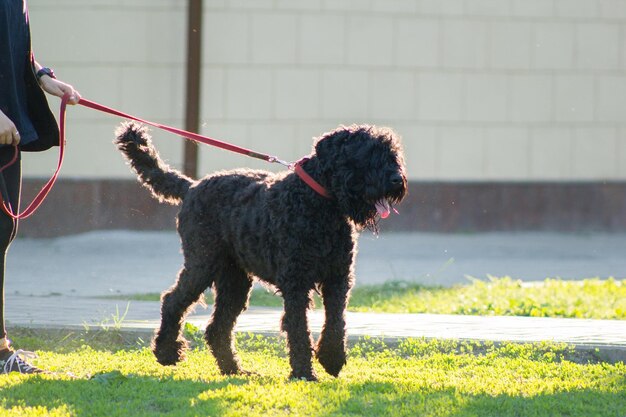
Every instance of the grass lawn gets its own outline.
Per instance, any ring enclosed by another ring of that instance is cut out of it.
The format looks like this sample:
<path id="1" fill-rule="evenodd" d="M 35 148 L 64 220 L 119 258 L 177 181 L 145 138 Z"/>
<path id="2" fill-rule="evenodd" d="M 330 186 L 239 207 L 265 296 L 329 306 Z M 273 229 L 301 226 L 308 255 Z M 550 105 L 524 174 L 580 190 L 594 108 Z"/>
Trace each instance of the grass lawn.
<path id="1" fill-rule="evenodd" d="M 590 362 L 564 345 L 546 344 L 524 345 L 510 344 L 499 346 L 437 341 L 406 340 L 392 347 L 374 339 L 361 340 L 351 347 L 348 364 L 338 379 L 328 376 L 319 367 L 320 383 L 287 380 L 289 370 L 283 340 L 250 335 L 239 335 L 237 342 L 245 368 L 258 374 L 250 377 L 224 377 L 219 374 L 213 358 L 205 349 L 197 348 L 190 352 L 188 360 L 175 368 L 159 366 L 142 340 L 124 340 L 124 335 L 112 331 L 38 336 L 24 330 L 13 333 L 15 345 L 37 349 L 40 357 L 37 364 L 51 370 L 74 373 L 79 378 L 73 379 L 65 375 L 25 376 L 18 375 L 0 376 L 0 416 L 297 416 L 434 416 L 438 417 L 491 416 L 582 416 L 626 417 L 626 367 L 622 362 L 614 365 Z"/>
<path id="2" fill-rule="evenodd" d="M 451 288 L 429 288 L 414 284 L 400 283 L 391 283 L 376 287 L 356 288 L 355 295 L 350 302 L 352 311 L 361 311 L 448 314 L 517 316 L 580 318 L 607 319 L 626 319 L 626 280 L 614 280 L 587 279 L 580 281 L 568 281 L 557 279 L 549 279 L 539 282 L 523 284 L 523 281 L 506 278 L 491 278 L 487 281 L 473 279 L 469 285 L 458 285 Z"/>
<path id="3" fill-rule="evenodd" d="M 450 288 L 430 287 L 404 282 L 391 282 L 383 285 L 367 286 L 356 286 L 352 293 L 348 309 L 352 311 L 371 312 L 488 315 L 610 319 L 626 319 L 626 280 L 606 279 L 588 279 L 580 281 L 566 281 L 558 279 L 550 279 L 526 285 L 522 281 L 506 278 L 492 278 L 487 281 L 472 280 L 466 285 L 458 285 Z M 257 306 L 282 307 L 282 298 L 264 289 L 254 289 L 249 304 Z M 123 297 L 134 300 L 160 300 L 157 293 Z M 316 305 L 321 306 L 320 299 L 316 297 Z M 207 302 L 211 302 L 209 293 Z"/>

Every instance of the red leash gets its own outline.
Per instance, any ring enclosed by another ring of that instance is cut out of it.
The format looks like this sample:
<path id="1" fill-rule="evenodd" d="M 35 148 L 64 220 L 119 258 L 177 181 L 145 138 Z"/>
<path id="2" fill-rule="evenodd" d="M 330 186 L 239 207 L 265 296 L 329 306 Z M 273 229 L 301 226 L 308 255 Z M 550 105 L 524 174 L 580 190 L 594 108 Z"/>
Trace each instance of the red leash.
<path id="1" fill-rule="evenodd" d="M 305 172 L 301 164 L 308 159 L 304 158 L 291 164 L 272 156 L 254 151 L 191 132 L 165 125 L 145 120 L 105 106 L 89 100 L 81 98 L 78 104 L 99 111 L 113 115 L 137 121 L 195 141 L 254 158 L 264 160 L 271 163 L 279 163 L 294 171 L 303 181 L 319 194 L 328 199 L 332 198 L 326 189 Z M 59 155 L 57 167 L 52 177 L 42 188 L 25 210 L 21 212 L 14 212 L 10 203 L 6 203 L 0 194 L 0 202 L 5 213 L 14 219 L 24 219 L 32 215 L 40 206 L 52 188 L 57 178 L 63 163 L 65 148 L 65 117 L 67 104 L 70 97 L 67 93 L 61 100 L 59 119 Z M 7 164 L 0 168 L 1 172 L 16 161 L 19 152 L 16 145 L 13 159 Z"/>
<path id="2" fill-rule="evenodd" d="M 259 153 L 214 139 L 194 133 L 142 119 L 102 105 L 85 99 L 81 99 L 78 104 L 99 111 L 113 115 L 137 121 L 175 134 L 195 141 L 255 158 L 264 160 L 268 162 L 280 162 L 275 157 Z"/>
<path id="3" fill-rule="evenodd" d="M 254 151 L 191 132 L 165 125 L 145 120 L 85 99 L 81 99 L 78 104 L 96 110 L 128 119 L 134 120 L 175 134 L 192 140 L 212 146 L 266 161 L 272 163 L 278 163 L 283 165 L 294 171 L 303 181 L 319 194 L 324 197 L 330 199 L 332 198 L 325 188 L 304 171 L 302 164 L 309 158 L 303 158 L 296 162 L 291 164 L 281 160 L 276 157 Z"/>
<path id="4" fill-rule="evenodd" d="M 20 213 L 18 208 L 17 212 L 14 212 L 10 202 L 6 203 L 0 194 L 0 197 L 3 211 L 9 216 L 15 220 L 24 219 L 32 215 L 42 203 L 52 188 L 58 176 L 64 159 L 65 143 L 65 116 L 67 103 L 69 100 L 69 94 L 67 94 L 61 99 L 59 125 L 59 155 L 57 167 L 53 175 L 42 188 L 25 210 Z M 17 146 L 14 146 L 14 157 L 8 164 L 0 168 L 0 172 L 5 169 L 16 161 L 19 151 Z"/>

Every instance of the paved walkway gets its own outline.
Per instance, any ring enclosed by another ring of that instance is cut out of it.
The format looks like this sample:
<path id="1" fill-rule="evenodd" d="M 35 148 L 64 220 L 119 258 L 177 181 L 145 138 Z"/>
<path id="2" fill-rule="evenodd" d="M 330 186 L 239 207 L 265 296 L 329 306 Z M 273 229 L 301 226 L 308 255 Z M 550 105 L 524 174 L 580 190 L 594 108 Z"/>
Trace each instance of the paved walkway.
<path id="1" fill-rule="evenodd" d="M 160 292 L 172 283 L 181 262 L 177 238 L 173 233 L 135 232 L 99 232 L 56 239 L 24 239 L 16 241 L 10 252 L 6 290 L 6 318 L 9 326 L 48 328 L 119 327 L 126 330 L 151 332 L 159 324 L 159 302 L 122 301 L 100 298 L 107 295 Z M 378 283 L 390 279 L 406 279 L 429 284 L 451 284 L 465 281 L 464 274 L 484 278 L 487 274 L 508 275 L 529 280 L 551 276 L 578 279 L 592 276 L 626 278 L 626 262 L 623 257 L 626 235 L 580 235 L 508 234 L 466 235 L 391 234 L 375 239 L 367 235 L 361 240 L 357 271 L 358 283 Z M 441 315 L 348 313 L 348 332 L 351 337 L 371 336 L 392 339 L 411 337 L 523 342 L 549 340 L 574 344 L 584 349 L 599 349 L 608 361 L 626 360 L 626 321 L 554 319 L 519 317 L 485 317 Z M 279 333 L 280 309 L 252 307 L 239 318 L 237 331 L 273 334 Z M 188 320 L 199 327 L 206 325 L 211 310 L 198 306 Z M 319 332 L 323 321 L 323 311 L 317 310 L 309 315 L 313 332 Z"/>

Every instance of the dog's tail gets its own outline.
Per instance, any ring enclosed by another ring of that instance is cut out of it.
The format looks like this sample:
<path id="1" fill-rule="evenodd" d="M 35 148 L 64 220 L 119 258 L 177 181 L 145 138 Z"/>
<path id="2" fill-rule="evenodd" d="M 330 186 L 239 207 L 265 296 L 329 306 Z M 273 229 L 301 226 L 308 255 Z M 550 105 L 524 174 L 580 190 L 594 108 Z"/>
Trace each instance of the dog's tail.
<path id="1" fill-rule="evenodd" d="M 163 162 L 153 144 L 145 126 L 134 122 L 125 122 L 117 130 L 115 143 L 128 161 L 131 167 L 137 174 L 140 182 L 152 192 L 153 196 L 161 202 L 165 202 L 176 205 L 180 203 L 189 189 L 193 181 L 178 171 L 171 168 Z"/>

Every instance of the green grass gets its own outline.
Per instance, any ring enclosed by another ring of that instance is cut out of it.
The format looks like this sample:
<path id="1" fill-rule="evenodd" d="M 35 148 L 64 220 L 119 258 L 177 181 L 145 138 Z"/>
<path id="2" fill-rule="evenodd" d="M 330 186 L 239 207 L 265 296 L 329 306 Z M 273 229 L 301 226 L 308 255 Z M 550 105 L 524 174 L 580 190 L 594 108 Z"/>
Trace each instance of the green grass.
<path id="1" fill-rule="evenodd" d="M 551 317 L 606 319 L 626 319 L 626 280 L 606 279 L 588 279 L 580 281 L 568 281 L 557 279 L 549 279 L 530 285 L 524 285 L 522 281 L 506 278 L 494 278 L 484 281 L 473 279 L 468 285 L 458 285 L 451 288 L 430 287 L 404 282 L 393 282 L 382 285 L 370 286 L 356 286 L 352 293 L 349 305 L 349 311 L 372 312 L 489 315 Z M 255 306 L 282 307 L 282 298 L 264 289 L 254 289 L 250 299 L 250 304 Z M 159 300 L 158 293 L 124 297 L 133 300 Z M 316 305 L 321 306 L 319 297 L 316 297 Z"/>
<path id="2" fill-rule="evenodd" d="M 351 347 L 348 363 L 338 379 L 332 378 L 317 368 L 321 381 L 317 383 L 287 380 L 289 370 L 283 340 L 250 335 L 239 336 L 237 342 L 244 366 L 259 375 L 247 377 L 224 377 L 219 374 L 213 358 L 206 350 L 197 348 L 190 352 L 188 360 L 176 367 L 162 367 L 157 364 L 143 341 L 131 340 L 116 332 L 47 335 L 39 339 L 28 331 L 13 332 L 15 344 L 38 348 L 38 364 L 62 374 L 40 376 L 0 375 L 0 416 L 305 416 L 435 416 L 439 417 L 500 416 L 583 416 L 624 417 L 626 413 L 626 366 L 622 363 L 612 365 L 586 361 L 566 346 L 553 344 L 516 345 L 508 344 L 500 346 L 441 341 L 407 340 L 391 347 L 376 339 L 364 339 Z M 79 377 L 73 380 L 62 372 L 72 372 Z"/>
<path id="3" fill-rule="evenodd" d="M 376 287 L 356 289 L 354 296 L 350 301 L 350 310 L 401 313 L 418 313 L 518 316 L 579 318 L 602 319 L 626 319 L 626 280 L 614 280 L 587 279 L 582 281 L 566 281 L 558 279 L 548 279 L 532 285 L 524 285 L 521 281 L 507 278 L 491 278 L 487 281 L 474 280 L 468 285 L 461 285 L 450 288 L 431 288 L 405 283 L 391 283 Z"/>

